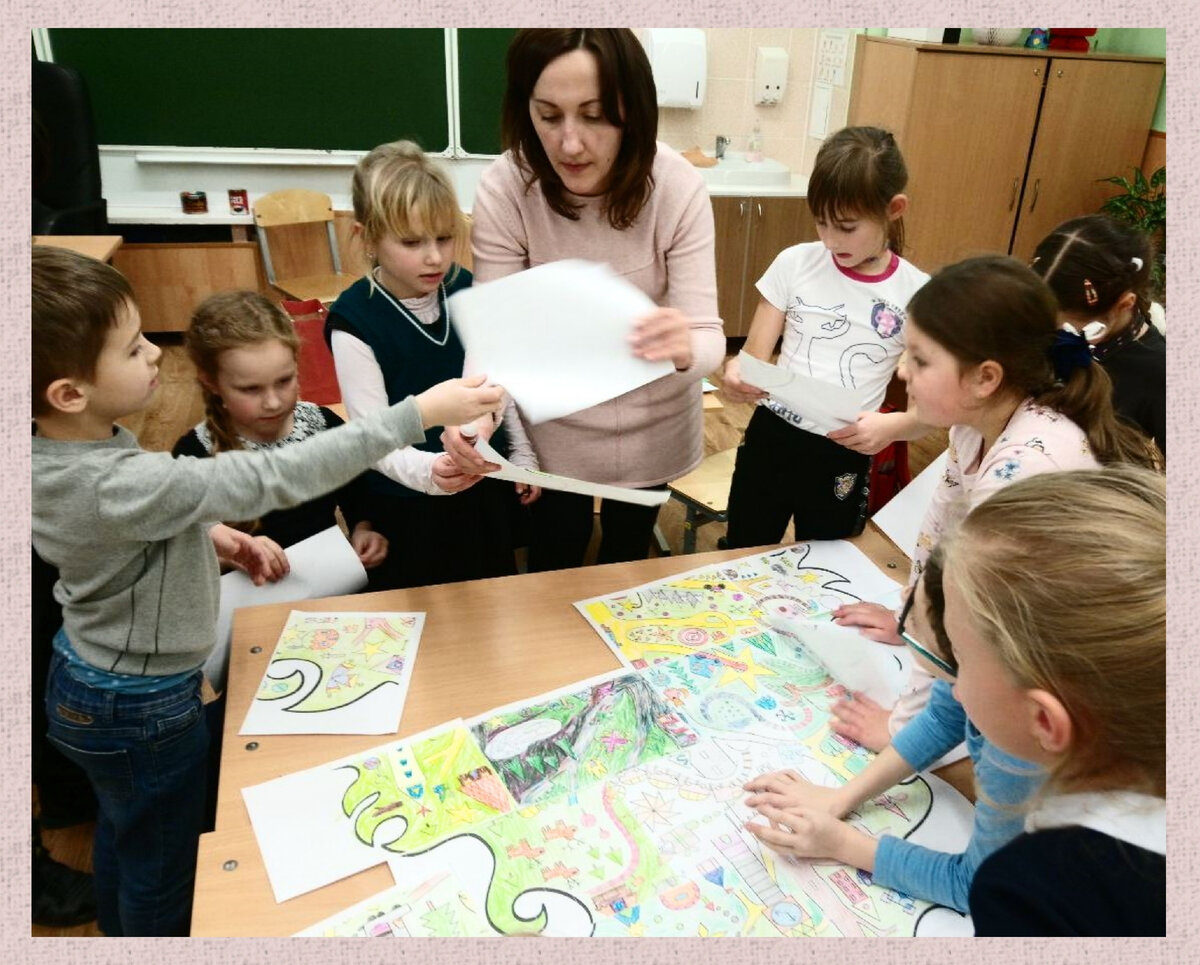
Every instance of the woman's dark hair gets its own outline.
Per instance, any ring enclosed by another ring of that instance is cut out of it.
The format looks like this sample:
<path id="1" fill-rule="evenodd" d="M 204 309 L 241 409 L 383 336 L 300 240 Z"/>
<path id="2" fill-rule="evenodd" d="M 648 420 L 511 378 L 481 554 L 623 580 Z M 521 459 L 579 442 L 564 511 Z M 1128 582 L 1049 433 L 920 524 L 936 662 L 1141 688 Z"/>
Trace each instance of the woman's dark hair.
<path id="1" fill-rule="evenodd" d="M 1038 245 L 1031 263 L 1032 269 L 1048 283 L 1063 311 L 1081 315 L 1103 315 L 1129 290 L 1136 294 L 1138 310 L 1146 314 L 1149 310 L 1149 287 L 1155 253 L 1153 243 L 1147 235 L 1104 214 L 1093 214 L 1068 221 L 1060 225 Z"/>
<path id="2" fill-rule="evenodd" d="M 1030 269 L 1009 256 L 989 255 L 966 259 L 941 269 L 914 295 L 909 304 L 909 322 L 952 354 L 964 368 L 992 359 L 1003 368 L 1003 387 L 1033 398 L 1035 403 L 1063 413 L 1085 432 L 1094 457 L 1102 464 L 1125 462 L 1148 467 L 1158 466 L 1157 453 L 1134 428 L 1118 420 L 1113 409 L 1111 379 L 1099 364 L 1078 365 L 1064 381 L 1056 381 L 1050 352 L 1058 331 L 1056 299 L 1046 283 Z"/>
<path id="3" fill-rule="evenodd" d="M 519 30 L 507 50 L 507 81 L 502 110 L 501 131 L 503 149 L 512 152 L 525 177 L 527 191 L 538 181 L 551 209 L 570 220 L 578 220 L 578 204 L 568 199 L 563 184 L 552 167 L 534 127 L 530 113 L 530 99 L 539 77 L 550 61 L 576 50 L 586 50 L 595 57 L 598 70 L 602 113 L 608 122 L 621 130 L 621 143 L 611 171 L 604 204 L 609 223 L 618 230 L 632 226 L 654 187 L 651 170 L 656 151 L 658 113 L 656 89 L 647 55 L 631 29 L 556 28 Z"/>
<path id="4" fill-rule="evenodd" d="M 890 249 L 898 255 L 903 254 L 904 240 L 903 217 L 888 222 L 888 207 L 893 198 L 904 191 L 908 178 L 905 162 L 892 133 L 876 127 L 860 126 L 843 128 L 827 138 L 817 153 L 807 187 L 807 202 L 814 217 L 829 221 L 854 215 L 886 222 Z"/>

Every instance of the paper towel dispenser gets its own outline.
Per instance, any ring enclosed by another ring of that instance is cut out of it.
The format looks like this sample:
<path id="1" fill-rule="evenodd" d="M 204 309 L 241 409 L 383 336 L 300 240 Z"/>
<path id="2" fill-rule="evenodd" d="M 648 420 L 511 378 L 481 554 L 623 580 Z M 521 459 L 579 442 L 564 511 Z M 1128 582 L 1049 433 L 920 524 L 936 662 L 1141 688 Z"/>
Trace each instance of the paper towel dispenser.
<path id="1" fill-rule="evenodd" d="M 707 48 L 705 31 L 700 28 L 650 28 L 645 31 L 645 44 L 657 91 L 657 102 L 660 107 L 697 108 L 703 105 L 707 70 Z"/>

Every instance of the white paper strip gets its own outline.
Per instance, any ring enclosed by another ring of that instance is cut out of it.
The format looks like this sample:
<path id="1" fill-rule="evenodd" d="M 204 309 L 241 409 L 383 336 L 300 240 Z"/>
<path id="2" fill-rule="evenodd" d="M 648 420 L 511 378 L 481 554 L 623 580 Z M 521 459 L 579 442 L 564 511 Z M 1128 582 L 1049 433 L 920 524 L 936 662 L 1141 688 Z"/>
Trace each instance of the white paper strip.
<path id="1" fill-rule="evenodd" d="M 946 450 L 926 466 L 924 470 L 898 493 L 872 517 L 872 521 L 911 559 L 915 553 L 920 527 L 936 488 L 944 473 L 947 461 Z"/>
<path id="2" fill-rule="evenodd" d="M 529 422 L 535 424 L 594 406 L 675 371 L 669 361 L 651 362 L 635 357 L 628 341 L 637 320 L 657 309 L 646 294 L 614 273 L 607 265 L 577 260 L 565 260 L 542 265 L 457 292 L 449 301 L 450 316 L 475 371 L 485 372 L 490 382 L 504 386 Z"/>
<path id="3" fill-rule="evenodd" d="M 594 496 L 647 506 L 661 505 L 668 501 L 670 494 L 669 490 L 645 490 L 595 483 L 518 467 L 502 457 L 485 440 L 477 440 L 475 448 L 486 460 L 501 465 L 501 469 L 488 475 L 494 478 L 538 486 L 549 489 Z"/>
<path id="4" fill-rule="evenodd" d="M 821 431 L 826 433 L 853 423 L 862 409 L 862 398 L 859 391 L 809 377 L 758 359 L 742 350 L 738 357 L 743 382 L 766 392 L 776 401 L 816 424 Z"/>

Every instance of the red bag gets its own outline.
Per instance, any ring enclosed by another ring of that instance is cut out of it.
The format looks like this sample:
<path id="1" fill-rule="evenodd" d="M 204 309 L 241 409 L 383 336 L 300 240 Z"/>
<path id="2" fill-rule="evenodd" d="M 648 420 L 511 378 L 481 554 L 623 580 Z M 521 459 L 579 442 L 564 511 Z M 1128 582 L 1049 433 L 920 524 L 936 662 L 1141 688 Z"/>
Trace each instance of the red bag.
<path id="1" fill-rule="evenodd" d="M 301 342 L 298 360 L 299 394 L 301 399 L 321 405 L 329 405 L 341 403 L 341 396 L 332 355 L 323 333 L 329 310 L 317 299 L 303 301 L 282 300 L 281 306 L 291 319 Z"/>

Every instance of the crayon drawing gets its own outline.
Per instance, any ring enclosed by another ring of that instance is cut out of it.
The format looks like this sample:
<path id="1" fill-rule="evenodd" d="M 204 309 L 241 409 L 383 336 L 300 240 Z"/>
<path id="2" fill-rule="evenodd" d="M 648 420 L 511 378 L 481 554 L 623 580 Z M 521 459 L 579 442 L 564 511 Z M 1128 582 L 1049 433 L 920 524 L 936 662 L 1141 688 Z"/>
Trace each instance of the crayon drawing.
<path id="1" fill-rule="evenodd" d="M 239 733 L 244 735 L 332 733 L 337 734 L 392 734 L 398 729 L 424 622 L 424 613 L 317 613 L 292 610 Z"/>
<path id="2" fill-rule="evenodd" d="M 697 736 L 637 672 L 618 671 L 494 711 L 469 722 L 472 733 L 520 806 L 540 802 L 564 794 L 574 796 L 580 788 L 642 761 L 653 759 L 693 743 Z"/>
<path id="3" fill-rule="evenodd" d="M 460 720 L 410 738 L 391 742 L 362 753 L 242 790 L 276 900 L 282 901 L 387 860 L 392 855 L 422 850 L 456 831 L 483 823 L 512 809 L 513 798 Z"/>
<path id="4" fill-rule="evenodd" d="M 746 645 L 771 650 L 777 635 L 767 618 L 775 614 L 811 621 L 829 621 L 831 611 L 841 604 L 880 598 L 896 590 L 897 584 L 883 576 L 868 558 L 846 541 L 800 543 L 779 550 L 710 565 L 638 587 L 574 604 L 625 664 L 637 669 L 697 651 L 719 648 L 732 653 Z"/>

